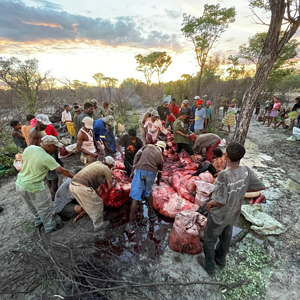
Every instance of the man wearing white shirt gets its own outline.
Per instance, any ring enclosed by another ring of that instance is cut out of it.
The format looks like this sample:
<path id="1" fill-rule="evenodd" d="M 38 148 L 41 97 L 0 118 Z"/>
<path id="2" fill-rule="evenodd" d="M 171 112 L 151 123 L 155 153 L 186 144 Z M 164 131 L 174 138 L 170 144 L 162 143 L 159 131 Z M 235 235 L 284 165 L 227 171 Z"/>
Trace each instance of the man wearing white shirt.
<path id="1" fill-rule="evenodd" d="M 62 117 L 61 119 L 62 123 L 72 122 L 72 116 L 70 111 L 70 107 L 67 103 L 65 106 L 64 104 L 65 111 L 62 112 Z"/>

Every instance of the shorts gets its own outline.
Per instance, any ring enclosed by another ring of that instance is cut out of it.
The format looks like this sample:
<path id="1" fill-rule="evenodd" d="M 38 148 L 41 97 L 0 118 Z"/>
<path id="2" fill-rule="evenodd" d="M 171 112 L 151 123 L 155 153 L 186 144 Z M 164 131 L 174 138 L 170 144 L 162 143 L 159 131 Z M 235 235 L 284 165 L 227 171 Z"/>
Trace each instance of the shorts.
<path id="1" fill-rule="evenodd" d="M 80 204 L 75 200 L 74 200 L 71 202 L 66 204 L 66 205 L 62 210 L 62 211 L 57 214 L 61 217 L 61 218 L 63 221 L 67 221 L 71 219 L 75 214 L 75 206 Z"/>
<path id="2" fill-rule="evenodd" d="M 136 169 L 135 172 L 131 185 L 131 189 L 130 194 L 129 196 L 135 200 L 142 201 L 142 196 L 145 197 L 149 197 L 152 191 L 152 187 L 155 181 L 156 175 L 156 174 L 150 171 Z"/>
<path id="3" fill-rule="evenodd" d="M 179 143 L 177 144 L 178 148 L 176 151 L 177 154 L 178 152 L 178 154 L 183 150 L 185 150 L 190 156 L 194 155 L 194 153 L 192 149 L 189 145 L 190 144 L 181 143 Z"/>

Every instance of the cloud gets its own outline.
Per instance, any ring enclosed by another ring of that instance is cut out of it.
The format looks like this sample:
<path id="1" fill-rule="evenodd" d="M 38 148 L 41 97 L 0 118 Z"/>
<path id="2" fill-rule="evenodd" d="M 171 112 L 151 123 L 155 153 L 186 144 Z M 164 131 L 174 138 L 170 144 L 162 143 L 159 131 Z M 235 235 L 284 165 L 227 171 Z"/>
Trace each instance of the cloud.
<path id="1" fill-rule="evenodd" d="M 178 41 L 178 36 L 166 34 L 160 31 L 154 31 L 146 32 L 143 27 L 139 26 L 132 17 L 119 17 L 112 19 L 93 18 L 81 15 L 72 14 L 65 11 L 58 10 L 58 6 L 47 1 L 41 0 L 37 1 L 43 6 L 33 7 L 28 6 L 21 1 L 16 1 L 2 0 L 0 3 L 0 11 L 5 13 L 0 13 L 0 38 L 10 40 L 16 42 L 23 42 L 37 43 L 41 40 L 50 40 L 54 43 L 57 41 L 64 41 L 67 43 L 78 43 L 96 44 L 111 46 L 115 47 L 120 46 L 125 46 L 141 48 L 165 48 L 170 49 L 181 52 L 182 48 Z"/>
<path id="2" fill-rule="evenodd" d="M 174 10 L 165 9 L 164 11 L 165 11 L 168 17 L 172 19 L 176 19 L 182 17 L 182 13 Z"/>
<path id="3" fill-rule="evenodd" d="M 33 0 L 40 5 L 38 6 L 46 9 L 58 10 L 62 10 L 62 6 L 58 4 L 44 0 Z"/>
<path id="4" fill-rule="evenodd" d="M 223 41 L 226 42 L 232 42 L 236 39 L 233 37 L 231 37 L 225 40 Z"/>

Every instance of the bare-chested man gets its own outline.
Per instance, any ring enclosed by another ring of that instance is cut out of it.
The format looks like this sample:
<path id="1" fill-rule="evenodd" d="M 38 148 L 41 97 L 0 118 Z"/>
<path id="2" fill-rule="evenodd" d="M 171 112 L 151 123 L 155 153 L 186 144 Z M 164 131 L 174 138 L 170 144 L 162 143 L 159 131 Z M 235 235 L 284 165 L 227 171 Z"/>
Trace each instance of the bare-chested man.
<path id="1" fill-rule="evenodd" d="M 46 135 L 45 130 L 49 124 L 51 124 L 47 115 L 43 114 L 38 114 L 36 117 L 36 125 L 30 130 L 29 137 L 29 141 L 30 145 L 40 146 L 42 137 L 43 137 Z"/>
<path id="2" fill-rule="evenodd" d="M 98 152 L 94 138 L 93 131 L 92 132 L 93 126 L 93 119 L 89 117 L 85 117 L 82 121 L 83 125 L 81 129 L 79 130 L 77 140 L 77 149 L 82 153 L 80 158 L 81 162 L 87 165 L 96 161 L 98 157 L 97 150 Z"/>

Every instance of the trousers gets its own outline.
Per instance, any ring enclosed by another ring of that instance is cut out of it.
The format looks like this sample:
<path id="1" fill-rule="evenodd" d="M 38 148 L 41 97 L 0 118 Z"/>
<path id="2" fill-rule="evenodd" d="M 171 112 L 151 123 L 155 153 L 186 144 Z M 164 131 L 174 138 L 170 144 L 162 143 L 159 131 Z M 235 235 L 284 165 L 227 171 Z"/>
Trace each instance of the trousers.
<path id="1" fill-rule="evenodd" d="M 52 231 L 56 225 L 56 223 L 52 215 L 52 210 L 50 206 L 50 198 L 45 190 L 33 193 L 27 191 L 18 186 L 16 186 L 16 191 L 22 196 L 26 203 L 30 211 L 34 216 L 35 226 L 37 227 L 43 223 L 44 227 L 46 233 Z"/>
<path id="2" fill-rule="evenodd" d="M 210 147 L 206 148 L 206 160 L 207 160 L 211 163 L 212 163 L 212 159 L 213 153 L 212 154 L 213 149 L 217 148 L 217 147 L 221 142 L 221 140 L 219 140 L 216 144 Z"/>
<path id="3" fill-rule="evenodd" d="M 223 225 L 219 225 L 214 223 L 210 214 L 208 214 L 207 220 L 207 224 L 204 233 L 204 241 L 203 245 L 205 258 L 205 267 L 210 270 L 214 270 L 215 266 L 215 260 L 221 265 L 226 265 L 226 256 L 229 250 L 232 233 L 233 226 L 225 224 Z M 218 240 L 218 243 L 215 250 L 215 245 Z"/>
<path id="4" fill-rule="evenodd" d="M 97 194 L 93 188 L 81 185 L 74 185 L 72 182 L 69 187 L 70 190 L 73 195 L 77 201 L 89 216 L 93 222 L 94 228 L 96 232 L 101 226 L 103 222 L 103 201 Z"/>
<path id="5" fill-rule="evenodd" d="M 108 141 L 109 146 L 112 151 L 112 152 L 116 152 L 117 149 L 116 146 L 115 136 L 114 135 L 113 130 L 109 131 L 111 132 L 106 132 L 105 136 L 106 138 L 107 143 Z"/>

